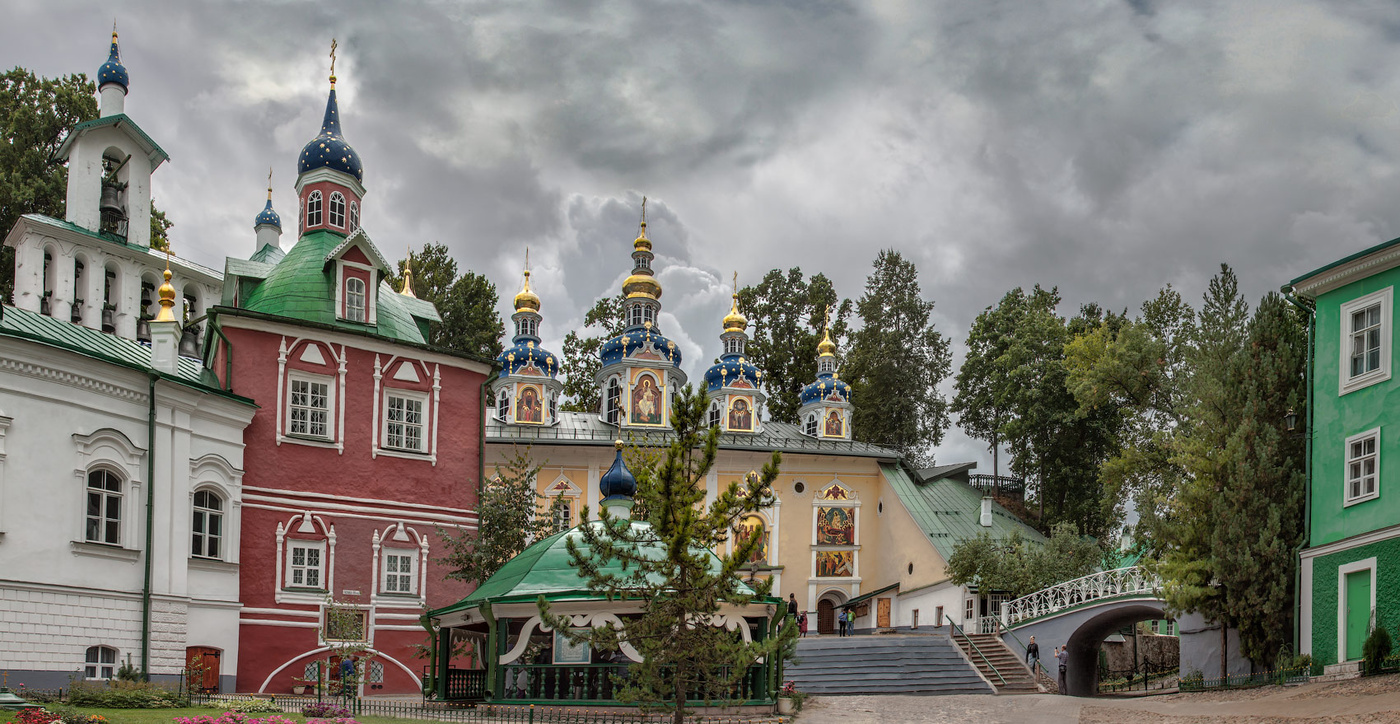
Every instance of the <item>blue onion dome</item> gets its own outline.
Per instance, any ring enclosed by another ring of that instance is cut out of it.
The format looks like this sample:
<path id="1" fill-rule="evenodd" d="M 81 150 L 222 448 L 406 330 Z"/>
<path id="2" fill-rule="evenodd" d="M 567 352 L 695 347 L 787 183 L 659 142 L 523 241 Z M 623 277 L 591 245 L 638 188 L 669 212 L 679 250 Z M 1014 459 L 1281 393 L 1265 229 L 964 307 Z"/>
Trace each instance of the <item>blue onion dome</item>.
<path id="1" fill-rule="evenodd" d="M 343 138 L 339 122 L 334 79 L 332 79 L 332 86 L 330 91 L 320 134 L 305 145 L 299 157 L 298 166 L 299 174 L 323 167 L 343 172 L 352 176 L 358 181 L 363 181 L 362 163 L 356 152 Z"/>
<path id="2" fill-rule="evenodd" d="M 271 199 L 269 197 L 264 208 L 255 218 L 254 228 L 264 225 L 271 225 L 275 227 L 280 231 L 281 227 L 280 217 L 273 208 Z"/>
<path id="3" fill-rule="evenodd" d="M 844 381 L 839 379 L 836 373 L 823 373 L 818 376 L 817 380 L 805 386 L 800 394 L 800 403 L 803 405 L 823 399 L 829 399 L 840 402 L 850 402 L 850 386 Z"/>
<path id="4" fill-rule="evenodd" d="M 636 479 L 627 467 L 622 457 L 623 442 L 619 440 L 615 442 L 616 454 L 613 464 L 601 477 L 599 483 L 599 491 L 604 501 L 612 499 L 630 499 L 634 497 L 637 489 Z"/>
<path id="5" fill-rule="evenodd" d="M 498 356 L 497 361 L 502 369 L 502 375 L 535 375 L 556 378 L 560 371 L 560 360 L 558 356 L 540 347 L 537 339 L 517 336 L 513 345 L 507 348 Z"/>
<path id="6" fill-rule="evenodd" d="M 674 367 L 681 367 L 682 355 L 674 341 L 670 340 L 656 331 L 650 322 L 646 322 L 640 327 L 634 327 L 605 342 L 600 349 L 600 356 L 604 367 L 621 361 L 629 356 L 656 361 L 669 361 Z"/>
<path id="7" fill-rule="evenodd" d="M 99 90 L 104 84 L 113 83 L 120 85 L 124 90 L 128 88 L 129 82 L 129 75 L 127 70 L 121 62 L 118 41 L 118 36 L 114 26 L 108 60 L 99 68 L 96 79 Z"/>
<path id="8" fill-rule="evenodd" d="M 706 387 L 708 391 L 715 391 L 725 387 L 733 387 L 738 380 L 744 380 L 749 387 L 758 388 L 761 372 L 758 367 L 739 354 L 729 354 L 723 356 L 718 363 L 709 368 L 705 375 Z"/>

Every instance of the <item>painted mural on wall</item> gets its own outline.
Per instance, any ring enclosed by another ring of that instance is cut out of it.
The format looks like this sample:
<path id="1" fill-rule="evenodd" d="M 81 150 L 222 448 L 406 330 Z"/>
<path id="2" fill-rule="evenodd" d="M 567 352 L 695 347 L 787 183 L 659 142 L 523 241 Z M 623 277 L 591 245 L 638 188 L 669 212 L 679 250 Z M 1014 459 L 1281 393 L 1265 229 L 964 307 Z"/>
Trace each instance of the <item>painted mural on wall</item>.
<path id="1" fill-rule="evenodd" d="M 752 408 L 748 398 L 742 398 L 733 399 L 729 412 L 729 419 L 728 429 L 740 431 L 752 431 Z"/>
<path id="2" fill-rule="evenodd" d="M 543 418 L 542 411 L 541 394 L 538 387 L 532 386 L 521 386 L 516 411 L 516 421 L 523 423 L 541 423 Z"/>
<path id="3" fill-rule="evenodd" d="M 840 412 L 833 410 L 828 412 L 825 423 L 824 430 L 824 435 L 828 437 L 843 437 L 843 423 Z"/>
<path id="4" fill-rule="evenodd" d="M 754 536 L 758 536 L 760 541 L 757 547 L 747 562 L 753 563 L 766 564 L 768 560 L 768 535 L 762 518 L 755 515 L 749 515 L 741 521 L 736 531 L 736 545 L 741 544 Z"/>
<path id="5" fill-rule="evenodd" d="M 855 545 L 854 520 L 850 510 L 846 508 L 822 507 L 817 510 L 817 531 L 816 544 L 821 545 Z"/>
<path id="6" fill-rule="evenodd" d="M 654 425 L 662 425 L 663 401 L 661 390 L 653 376 L 649 374 L 642 374 L 635 380 L 631 395 L 630 420 L 633 424 Z"/>
<path id="7" fill-rule="evenodd" d="M 854 577 L 853 569 L 854 551 L 818 551 L 816 555 L 817 577 Z"/>
<path id="8" fill-rule="evenodd" d="M 839 483 L 835 483 L 822 490 L 818 496 L 819 500 L 842 501 L 851 500 L 853 497 L 850 492 Z"/>

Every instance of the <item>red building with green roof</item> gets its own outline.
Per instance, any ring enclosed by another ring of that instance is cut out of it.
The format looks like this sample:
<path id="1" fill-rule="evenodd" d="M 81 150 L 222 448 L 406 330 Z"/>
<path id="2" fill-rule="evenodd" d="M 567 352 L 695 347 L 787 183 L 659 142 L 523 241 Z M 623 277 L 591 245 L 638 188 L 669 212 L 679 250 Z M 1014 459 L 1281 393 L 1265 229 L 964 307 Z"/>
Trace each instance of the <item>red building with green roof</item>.
<path id="1" fill-rule="evenodd" d="M 366 651 L 357 664 L 357 685 L 363 694 L 417 693 L 424 662 L 415 659 L 416 646 L 425 642 L 420 612 L 459 600 L 467 590 L 434 561 L 437 528 L 473 530 L 481 464 L 482 393 L 491 364 L 427 345 L 428 325 L 440 319 L 432 304 L 414 297 L 409 282 L 400 293 L 386 281 L 393 271 L 362 226 L 363 170 L 359 157 L 342 136 L 333 78 L 321 132 L 301 152 L 296 183 L 299 199 L 297 240 L 285 253 L 280 245 L 281 219 L 269 202 L 253 221 L 258 243 L 251 257 L 227 259 L 222 302 L 210 310 L 208 362 L 226 388 L 257 401 L 259 408 L 246 432 L 242 508 L 238 690 L 286 694 L 303 679 L 340 678 L 343 664 L 332 655 L 348 642 Z M 330 602 L 354 611 L 353 625 L 327 625 Z"/>

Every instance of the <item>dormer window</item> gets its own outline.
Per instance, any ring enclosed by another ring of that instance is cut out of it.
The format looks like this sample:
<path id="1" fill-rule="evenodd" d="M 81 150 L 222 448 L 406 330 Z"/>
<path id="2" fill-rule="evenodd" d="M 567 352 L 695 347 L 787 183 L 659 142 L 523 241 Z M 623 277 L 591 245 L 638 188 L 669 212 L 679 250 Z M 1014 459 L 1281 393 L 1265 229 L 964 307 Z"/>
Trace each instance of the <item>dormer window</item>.
<path id="1" fill-rule="evenodd" d="M 321 225 L 322 221 L 322 196 L 321 191 L 315 190 L 308 196 L 306 204 L 305 225 L 308 229 Z"/>
<path id="2" fill-rule="evenodd" d="M 359 229 L 359 208 L 357 202 L 352 201 L 350 204 L 349 219 L 349 232 L 353 233 Z"/>
<path id="3" fill-rule="evenodd" d="M 352 276 L 347 276 L 345 280 L 345 320 L 362 324 L 367 321 L 366 310 L 366 285 L 362 279 Z"/>
<path id="4" fill-rule="evenodd" d="M 345 198 L 341 193 L 335 192 L 330 196 L 329 211 L 329 222 L 332 227 L 344 229 L 345 223 Z"/>

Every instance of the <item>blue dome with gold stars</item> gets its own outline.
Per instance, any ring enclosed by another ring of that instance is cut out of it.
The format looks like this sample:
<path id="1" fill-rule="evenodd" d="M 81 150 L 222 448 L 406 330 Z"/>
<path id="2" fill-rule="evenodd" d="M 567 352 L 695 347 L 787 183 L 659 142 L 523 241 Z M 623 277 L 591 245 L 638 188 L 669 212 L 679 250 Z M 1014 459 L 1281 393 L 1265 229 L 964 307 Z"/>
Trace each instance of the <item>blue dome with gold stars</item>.
<path id="1" fill-rule="evenodd" d="M 560 358 L 552 352 L 542 349 L 537 338 L 521 335 L 514 338 L 514 344 L 506 349 L 498 356 L 497 361 L 501 366 L 503 375 L 526 375 L 535 374 L 555 379 L 560 371 Z"/>
<path id="2" fill-rule="evenodd" d="M 271 198 L 266 203 L 265 207 L 255 218 L 254 228 L 264 225 L 271 225 L 277 227 L 280 232 L 281 226 L 280 217 L 273 208 Z"/>
<path id="3" fill-rule="evenodd" d="M 757 388 L 761 374 L 758 367 L 738 353 L 722 355 L 721 360 L 706 371 L 705 378 L 707 391 L 716 391 L 725 387 L 733 387 L 737 381 L 743 380 L 745 384 L 738 385 Z"/>
<path id="4" fill-rule="evenodd" d="M 637 356 L 643 359 L 662 360 L 668 361 L 677 368 L 681 367 L 682 355 L 675 342 L 662 335 L 649 325 L 630 328 L 618 336 L 606 341 L 600 349 L 600 357 L 604 367 L 617 363 L 630 356 Z"/>
<path id="5" fill-rule="evenodd" d="M 635 496 L 637 485 L 636 479 L 627 467 L 622 456 L 622 441 L 616 443 L 617 451 L 613 464 L 599 479 L 599 491 L 603 500 L 630 499 Z"/>
<path id="6" fill-rule="evenodd" d="M 320 134 L 304 146 L 298 161 L 298 173 L 301 174 L 319 168 L 330 168 L 350 175 L 358 181 L 363 181 L 363 171 L 361 161 L 356 152 L 343 138 L 338 118 L 338 110 L 335 91 L 333 86 L 330 91 Z"/>
<path id="7" fill-rule="evenodd" d="M 850 402 L 850 388 L 848 384 L 831 373 L 823 373 L 818 376 L 817 380 L 804 387 L 800 394 L 800 403 L 803 405 L 823 399 L 833 399 L 840 402 Z"/>
<path id="8" fill-rule="evenodd" d="M 110 47 L 109 58 L 99 69 L 96 77 L 98 88 L 109 83 L 119 84 L 124 90 L 128 88 L 129 82 L 129 75 L 127 70 L 121 62 L 116 33 L 114 29 Z"/>

